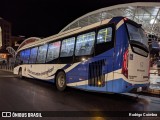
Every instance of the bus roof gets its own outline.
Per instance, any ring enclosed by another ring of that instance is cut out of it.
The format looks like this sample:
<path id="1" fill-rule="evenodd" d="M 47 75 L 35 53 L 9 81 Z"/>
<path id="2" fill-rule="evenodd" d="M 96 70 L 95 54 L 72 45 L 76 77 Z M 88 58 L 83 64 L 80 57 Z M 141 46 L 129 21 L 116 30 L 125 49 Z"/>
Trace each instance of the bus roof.
<path id="1" fill-rule="evenodd" d="M 22 50 L 36 46 L 42 45 L 52 41 L 54 41 L 68 36 L 76 34 L 80 32 L 81 32 L 91 29 L 95 27 L 109 23 L 111 19 L 106 19 L 100 22 L 95 23 L 81 28 L 81 27 L 76 28 L 66 31 L 53 35 L 46 38 L 44 38 L 38 41 L 36 41 L 32 43 L 30 43 L 26 45 L 18 50 L 17 49 L 17 53 Z M 115 18 L 119 18 L 123 19 L 125 17 L 113 17 Z"/>

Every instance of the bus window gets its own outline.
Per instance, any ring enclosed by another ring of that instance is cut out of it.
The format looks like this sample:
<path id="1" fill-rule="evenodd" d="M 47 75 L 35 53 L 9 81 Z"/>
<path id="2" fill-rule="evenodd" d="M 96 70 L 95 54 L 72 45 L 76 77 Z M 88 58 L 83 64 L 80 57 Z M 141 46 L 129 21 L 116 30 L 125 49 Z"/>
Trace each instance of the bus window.
<path id="1" fill-rule="evenodd" d="M 38 50 L 37 63 L 45 63 L 46 56 L 48 44 L 46 44 L 41 46 L 40 46 Z"/>
<path id="2" fill-rule="evenodd" d="M 24 50 L 20 52 L 20 64 L 21 62 L 24 63 L 25 51 Z"/>
<path id="3" fill-rule="evenodd" d="M 35 63 L 36 61 L 37 54 L 38 48 L 39 47 L 34 47 L 36 48 L 32 48 L 31 51 L 29 63 Z"/>
<path id="4" fill-rule="evenodd" d="M 58 42 L 56 42 L 49 44 L 47 57 L 46 62 L 52 61 L 53 60 L 59 57 L 60 45 L 61 44 L 59 40 Z"/>
<path id="5" fill-rule="evenodd" d="M 77 38 L 76 45 L 75 55 L 78 56 L 84 55 L 88 55 L 92 54 L 94 45 L 95 37 L 95 32 L 91 32 L 89 33 L 83 34 L 78 36 Z"/>
<path id="6" fill-rule="evenodd" d="M 112 28 L 110 27 L 106 28 L 105 28 L 98 31 L 97 42 L 97 44 L 111 41 L 112 39 Z"/>
<path id="7" fill-rule="evenodd" d="M 73 38 L 69 38 L 62 41 L 61 53 L 60 57 L 67 57 L 72 56 L 74 51 L 75 37 L 71 37 Z"/>
<path id="8" fill-rule="evenodd" d="M 30 49 L 26 49 L 28 50 L 25 50 L 25 54 L 23 63 L 28 63 L 30 55 Z"/>

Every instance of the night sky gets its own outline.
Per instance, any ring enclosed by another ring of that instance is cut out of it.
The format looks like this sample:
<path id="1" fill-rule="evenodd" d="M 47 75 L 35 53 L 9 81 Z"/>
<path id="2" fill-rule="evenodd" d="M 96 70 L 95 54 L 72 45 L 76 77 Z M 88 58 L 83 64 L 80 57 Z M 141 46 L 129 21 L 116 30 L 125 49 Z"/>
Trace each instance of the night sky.
<path id="1" fill-rule="evenodd" d="M 11 22 L 12 26 L 12 35 L 23 35 L 27 37 L 33 37 L 31 36 L 40 37 L 46 37 L 57 33 L 67 25 L 74 20 L 79 17 L 87 13 L 101 8 L 118 4 L 134 2 L 146 1 L 147 2 L 160 2 L 160 0 L 0 0 L 0 17 L 1 17 L 10 22 Z"/>

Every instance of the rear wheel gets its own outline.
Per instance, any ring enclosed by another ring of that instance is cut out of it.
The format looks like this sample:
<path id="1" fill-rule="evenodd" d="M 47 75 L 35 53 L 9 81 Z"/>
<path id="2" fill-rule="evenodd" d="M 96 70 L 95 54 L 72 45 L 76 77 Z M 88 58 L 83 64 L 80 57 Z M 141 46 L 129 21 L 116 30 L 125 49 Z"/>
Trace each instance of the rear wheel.
<path id="1" fill-rule="evenodd" d="M 23 78 L 22 73 L 22 68 L 20 68 L 18 74 L 19 79 L 22 79 Z"/>
<path id="2" fill-rule="evenodd" d="M 56 86 L 59 91 L 64 91 L 66 87 L 66 76 L 64 72 L 62 71 L 58 72 L 58 74 L 56 76 Z"/>

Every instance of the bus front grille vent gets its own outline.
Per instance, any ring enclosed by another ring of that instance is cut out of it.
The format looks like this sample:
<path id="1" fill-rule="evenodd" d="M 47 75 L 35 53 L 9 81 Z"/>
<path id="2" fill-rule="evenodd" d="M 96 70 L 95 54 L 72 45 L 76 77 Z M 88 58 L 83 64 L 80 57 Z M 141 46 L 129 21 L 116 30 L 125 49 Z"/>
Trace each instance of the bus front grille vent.
<path id="1" fill-rule="evenodd" d="M 88 73 L 89 71 L 88 76 L 88 84 L 89 86 L 102 87 L 105 85 L 105 75 L 103 75 L 103 67 L 105 64 L 105 59 L 101 60 L 95 62 L 89 63 L 89 69 Z"/>

